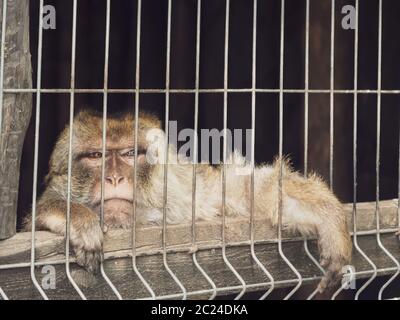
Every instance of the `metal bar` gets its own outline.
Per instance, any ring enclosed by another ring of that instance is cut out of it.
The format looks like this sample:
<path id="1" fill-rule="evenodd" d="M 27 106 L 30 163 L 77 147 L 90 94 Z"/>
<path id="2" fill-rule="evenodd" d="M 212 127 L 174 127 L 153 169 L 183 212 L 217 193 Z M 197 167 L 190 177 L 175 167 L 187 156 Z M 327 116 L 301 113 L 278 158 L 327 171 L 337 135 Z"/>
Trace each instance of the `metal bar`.
<path id="1" fill-rule="evenodd" d="M 45 300 L 49 300 L 46 294 L 39 284 L 36 278 L 35 271 L 35 237 L 36 215 L 37 187 L 38 163 L 39 138 L 40 118 L 40 104 L 41 92 L 40 93 L 41 80 L 42 49 L 43 13 L 43 0 L 40 0 L 39 18 L 38 45 L 37 75 L 37 86 L 38 90 L 36 94 L 36 105 L 35 138 L 34 156 L 33 179 L 32 204 L 31 246 L 31 254 L 30 271 L 31 279 L 34 285 Z"/>
<path id="2" fill-rule="evenodd" d="M 9 300 L 9 298 L 8 297 L 2 289 L 0 286 L 0 295 L 3 300 Z"/>
<path id="3" fill-rule="evenodd" d="M 357 236 L 357 128 L 358 120 L 357 122 L 358 108 L 357 98 L 358 94 L 357 90 L 358 84 L 358 44 L 359 22 L 359 0 L 355 0 L 356 17 L 355 18 L 356 26 L 354 40 L 354 81 L 353 112 L 353 234 L 354 246 L 356 249 L 365 259 L 371 266 L 373 269 L 373 274 L 369 280 L 365 282 L 363 286 L 357 291 L 355 295 L 355 299 L 358 300 L 359 296 L 376 277 L 377 275 L 377 267 L 358 245 Z"/>
<path id="4" fill-rule="evenodd" d="M 231 290 L 239 290 L 243 287 L 240 284 L 235 286 L 219 287 L 216 289 L 217 293 L 222 293 L 227 292 Z M 270 286 L 272 282 L 264 282 L 260 283 L 256 283 L 247 285 L 249 289 L 259 288 L 262 289 Z M 274 283 L 277 285 L 288 285 L 293 284 L 298 282 L 297 278 L 293 279 L 277 280 Z M 213 291 L 213 289 L 200 289 L 202 290 L 191 291 L 187 293 L 189 296 L 201 294 L 211 294 Z M 60 261 L 53 261 L 39 262 L 35 263 L 36 266 L 47 265 L 52 264 L 50 265 L 64 264 L 65 260 Z M 385 268 L 380 268 L 376 271 L 381 274 L 385 274 L 396 271 L 398 269 L 395 267 L 389 267 Z M 170 294 L 172 295 L 157 296 L 157 299 L 167 299 L 180 298 L 183 294 Z M 319 276 L 315 277 L 311 277 L 303 278 L 303 282 L 311 282 L 316 281 L 321 279 L 323 277 Z M 356 275 L 367 275 L 374 272 L 370 270 L 366 270 L 357 272 L 356 271 Z M 18 265 L 14 268 L 29 267 L 29 263 L 24 263 L 23 267 Z M 151 297 L 147 297 L 139 299 L 140 300 L 152 299 Z"/>
<path id="5" fill-rule="evenodd" d="M 308 174 L 308 139 L 309 133 L 308 129 L 309 125 L 309 88 L 309 45 L 310 23 L 310 1 L 308 0 L 306 2 L 306 15 L 305 38 L 305 84 L 304 105 L 305 110 L 304 123 L 304 177 L 307 178 Z M 317 267 L 321 272 L 324 276 L 325 272 L 324 270 L 320 265 L 316 258 L 312 255 L 309 249 L 307 239 L 304 239 L 304 249 L 307 255 L 310 259 Z M 311 300 L 318 292 L 317 287 L 307 298 L 307 300 Z"/>
<path id="6" fill-rule="evenodd" d="M 75 64 L 76 42 L 76 27 L 77 5 L 77 0 L 74 0 L 73 5 L 73 17 L 72 36 L 71 59 L 70 84 L 71 87 L 70 98 L 69 137 L 68 165 L 67 193 L 67 203 L 66 222 L 66 226 L 65 253 L 66 265 L 65 263 L 67 277 L 70 282 L 79 295 L 83 300 L 87 299 L 73 278 L 70 271 L 70 243 L 71 213 L 71 188 L 72 162 L 73 154 L 72 156 L 73 144 L 73 130 L 74 108 L 74 98 L 75 76 Z"/>
<path id="7" fill-rule="evenodd" d="M 107 92 L 103 92 L 103 102 L 102 143 L 102 172 L 101 195 L 100 220 L 101 229 L 104 230 L 104 203 L 105 181 L 105 157 L 106 149 L 107 111 L 108 97 Z M 110 0 L 107 0 L 106 5 L 106 19 L 105 42 L 105 49 L 104 78 L 103 87 L 104 89 L 108 88 L 108 76 L 109 54 L 110 30 L 110 15 L 111 7 Z M 119 300 L 122 300 L 122 297 L 117 289 L 106 274 L 104 270 L 104 264 L 102 260 L 100 263 L 100 271 L 103 278 L 107 283 Z"/>
<path id="8" fill-rule="evenodd" d="M 298 282 L 296 286 L 285 296 L 284 300 L 288 300 L 300 287 L 302 283 L 302 277 L 295 267 L 291 263 L 284 254 L 282 248 L 282 226 L 283 204 L 283 163 L 282 159 L 283 155 L 283 91 L 281 90 L 279 93 L 279 153 L 280 165 L 279 169 L 278 202 L 278 250 L 280 255 L 285 262 L 298 278 Z M 283 89 L 284 84 L 283 80 L 284 54 L 284 42 L 285 4 L 285 0 L 281 0 L 281 22 L 280 29 L 281 27 L 280 36 L 280 77 L 279 81 L 280 85 L 280 90 Z"/>
<path id="9" fill-rule="evenodd" d="M 400 273 L 400 264 L 398 260 L 388 251 L 386 247 L 382 244 L 380 236 L 380 212 L 379 208 L 380 194 L 380 150 L 381 128 L 381 95 L 379 92 L 382 86 L 382 0 L 379 0 L 379 18 L 378 41 L 378 72 L 377 87 L 378 91 L 377 100 L 377 124 L 376 147 L 376 227 L 377 231 L 376 236 L 378 245 L 382 250 L 396 265 L 398 269 L 396 273 L 392 275 L 392 277 L 382 285 L 379 291 L 378 295 L 378 299 L 381 300 L 384 291 L 395 279 Z"/>
<path id="10" fill-rule="evenodd" d="M 329 178 L 330 185 L 330 189 L 333 190 L 333 173 L 334 151 L 334 80 L 335 50 L 335 0 L 332 0 L 331 5 L 331 27 L 330 60 L 330 161 L 329 165 L 330 179 Z"/>
<path id="11" fill-rule="evenodd" d="M 399 237 L 400 240 L 400 122 L 399 124 L 399 148 L 398 153 L 399 151 L 398 158 L 398 199 L 397 208 L 398 206 L 397 213 L 397 231 L 396 233 Z M 399 299 L 400 301 L 400 296 Z"/>
<path id="12" fill-rule="evenodd" d="M 240 290 L 242 287 L 239 285 L 235 285 L 237 286 L 219 287 L 217 288 L 217 292 L 221 294 L 226 293 L 230 291 L 236 290 Z M 256 289 L 260 290 L 272 284 L 269 282 L 264 282 L 262 283 L 249 284 L 246 286 L 250 289 Z M 276 285 L 285 285 L 289 286 L 290 285 L 298 282 L 297 278 L 293 279 L 279 280 L 274 281 Z M 188 296 L 193 296 L 197 295 L 210 293 L 213 289 L 204 289 L 188 292 Z M 397 270 L 394 266 L 389 268 L 383 268 L 377 269 L 379 273 L 383 274 Z M 157 299 L 173 299 L 179 297 L 178 293 L 169 295 L 158 296 Z M 320 275 L 316 277 L 311 277 L 303 278 L 303 282 L 307 283 L 309 282 L 313 282 L 322 278 Z M 355 274 L 362 275 L 368 275 L 374 271 L 369 270 L 364 271 L 360 271 Z"/>
<path id="13" fill-rule="evenodd" d="M 331 90 L 330 97 L 330 164 L 329 168 L 330 172 L 330 188 L 333 192 L 333 173 L 334 151 L 334 61 L 335 63 L 334 56 L 334 49 L 335 41 L 334 43 L 335 29 L 335 0 L 332 0 L 331 17 L 331 38 L 330 73 L 330 86 Z M 343 290 L 345 286 L 340 286 L 333 294 L 331 298 L 333 301 Z"/>
<path id="14" fill-rule="evenodd" d="M 396 234 L 398 235 L 400 241 L 400 121 L 399 123 L 399 138 L 398 163 L 398 199 L 397 208 L 398 206 L 397 213 L 397 230 Z"/>
<path id="15" fill-rule="evenodd" d="M 255 92 L 260 93 L 278 93 L 282 92 L 292 94 L 300 93 L 323 94 L 332 94 L 330 93 L 339 94 L 377 94 L 379 90 L 373 89 L 362 89 L 358 90 L 350 89 L 307 89 L 309 90 L 301 89 L 281 89 L 283 90 L 272 88 L 256 88 Z M 3 93 L 36 93 L 39 91 L 43 93 L 70 93 L 72 89 L 66 88 L 45 88 L 41 89 L 35 88 L 4 88 Z M 74 89 L 75 93 L 136 93 L 137 89 L 109 88 L 105 89 L 101 88 L 90 89 L 90 88 Z M 254 91 L 252 88 L 217 88 L 211 89 L 199 88 L 198 93 L 223 93 L 226 91 L 229 93 L 250 93 Z M 197 89 L 187 88 L 189 89 L 169 89 L 168 93 L 182 93 L 191 94 L 196 93 Z M 139 93 L 160 93 L 165 94 L 167 90 L 163 89 L 152 88 L 150 89 L 139 89 Z M 400 94 L 400 90 L 385 90 L 381 89 L 380 94 Z"/>
<path id="16" fill-rule="evenodd" d="M 271 283 L 271 285 L 267 291 L 260 297 L 260 300 L 265 300 L 274 289 L 274 278 L 258 258 L 255 252 L 254 242 L 255 222 L 255 215 L 254 213 L 255 207 L 255 139 L 256 121 L 255 123 L 256 111 L 256 94 L 255 90 L 256 86 L 256 65 L 257 49 L 256 45 L 257 41 L 257 0 L 254 0 L 253 5 L 253 28 L 252 51 L 252 86 L 253 90 L 251 96 L 251 165 L 251 171 L 250 194 L 251 205 L 250 208 L 250 236 L 251 246 L 250 244 L 252 258 L 269 279 Z"/>
<path id="17" fill-rule="evenodd" d="M 227 151 L 227 138 L 226 134 L 227 130 L 227 116 L 228 94 L 227 90 L 224 90 L 223 103 L 223 154 L 222 177 L 221 181 L 222 183 L 222 226 L 221 230 L 222 242 L 222 253 L 223 259 L 225 263 L 242 285 L 242 289 L 238 295 L 233 299 L 237 300 L 241 298 L 246 291 L 246 283 L 229 261 L 226 255 L 226 187 L 226 173 Z M 229 63 L 228 59 L 229 45 L 229 18 L 230 0 L 226 0 L 225 19 L 224 61 L 224 89 L 228 89 L 228 69 Z"/>
<path id="18" fill-rule="evenodd" d="M 171 40 L 171 18 L 172 0 L 168 0 L 168 10 L 167 33 L 167 41 L 166 64 L 166 80 L 165 103 L 165 131 L 164 154 L 164 162 L 163 166 L 164 170 L 163 181 L 163 226 L 162 235 L 163 257 L 163 262 L 165 267 L 167 271 L 182 291 L 181 299 L 185 300 L 187 295 L 186 289 L 181 282 L 170 268 L 168 264 L 166 246 L 167 248 L 167 241 L 166 237 L 167 231 L 167 216 L 168 194 L 168 165 L 169 143 L 168 139 L 169 131 L 169 111 L 170 77 L 170 62 Z"/>
<path id="19" fill-rule="evenodd" d="M 197 248 L 196 239 L 196 191 L 197 171 L 196 171 L 198 160 L 198 138 L 197 134 L 198 128 L 198 120 L 199 98 L 199 85 L 200 47 L 200 43 L 201 39 L 200 35 L 201 29 L 201 0 L 197 0 L 197 12 L 196 47 L 196 59 L 195 82 L 196 91 L 195 94 L 194 119 L 194 144 L 192 174 L 192 245 L 195 250 Z M 213 289 L 211 296 L 208 298 L 211 300 L 215 298 L 217 293 L 217 288 L 215 284 L 209 276 L 205 271 L 200 265 L 197 260 L 196 254 L 197 250 L 192 253 L 193 264 L 194 263 L 196 267 L 205 278 L 210 285 Z"/>
<path id="20" fill-rule="evenodd" d="M 138 269 L 136 259 L 136 224 L 137 194 L 137 169 L 138 147 L 139 119 L 139 102 L 140 96 L 139 92 L 140 84 L 140 55 L 141 33 L 141 0 L 138 0 L 137 7 L 137 17 L 136 50 L 136 61 L 135 84 L 136 89 L 135 92 L 135 116 L 134 149 L 134 161 L 133 198 L 133 204 L 132 227 L 132 266 L 135 273 L 143 284 L 147 290 L 150 294 L 152 299 L 155 299 L 155 294 L 148 282 L 145 279 Z"/>
<path id="21" fill-rule="evenodd" d="M 304 176 L 307 177 L 308 173 L 308 142 L 309 133 L 308 129 L 309 125 L 309 70 L 309 47 L 310 19 L 309 14 L 310 16 L 310 4 L 308 0 L 306 2 L 306 14 L 305 37 L 305 80 L 304 103 L 304 152 L 303 156 L 304 160 Z"/>

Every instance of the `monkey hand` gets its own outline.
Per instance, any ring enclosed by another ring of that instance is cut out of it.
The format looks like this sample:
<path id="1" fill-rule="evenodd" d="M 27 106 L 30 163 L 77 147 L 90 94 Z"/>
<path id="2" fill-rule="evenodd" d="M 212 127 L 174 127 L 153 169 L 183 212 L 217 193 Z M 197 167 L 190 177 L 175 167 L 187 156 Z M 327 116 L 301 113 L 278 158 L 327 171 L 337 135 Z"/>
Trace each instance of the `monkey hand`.
<path id="1" fill-rule="evenodd" d="M 339 280 L 342 279 L 345 266 L 348 265 L 351 259 L 351 250 L 352 246 L 350 238 L 348 234 L 339 232 L 334 236 L 335 232 L 328 235 L 320 234 L 319 244 L 321 255 L 320 265 L 325 269 L 325 273 L 318 286 L 318 291 L 321 293 L 325 291 L 328 287 L 333 287 L 338 284 Z"/>
<path id="2" fill-rule="evenodd" d="M 323 293 L 328 287 L 333 287 L 338 284 L 339 280 L 342 278 L 343 270 L 346 264 L 342 258 L 336 257 L 329 258 L 322 258 L 320 264 L 325 270 L 325 273 L 320 282 L 318 286 L 318 292 Z"/>
<path id="3" fill-rule="evenodd" d="M 77 264 L 83 267 L 88 271 L 94 273 L 98 272 L 99 265 L 103 258 L 102 244 L 103 242 L 103 232 L 100 226 L 97 216 L 88 209 L 85 213 L 81 212 L 81 219 L 72 219 L 72 222 L 70 236 L 70 241 L 75 253 Z"/>

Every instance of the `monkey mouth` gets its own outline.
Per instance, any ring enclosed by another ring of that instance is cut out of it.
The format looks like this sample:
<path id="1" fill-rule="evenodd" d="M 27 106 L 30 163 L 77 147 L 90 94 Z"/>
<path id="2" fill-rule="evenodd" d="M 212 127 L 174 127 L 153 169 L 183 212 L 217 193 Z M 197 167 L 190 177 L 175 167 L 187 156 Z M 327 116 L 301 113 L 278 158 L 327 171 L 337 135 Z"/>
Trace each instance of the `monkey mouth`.
<path id="1" fill-rule="evenodd" d="M 104 204 L 119 203 L 117 202 L 122 203 L 133 205 L 133 200 L 131 199 L 125 198 L 116 197 L 112 198 L 105 198 L 104 200 Z M 94 202 L 94 206 L 100 206 L 101 204 L 101 199 L 99 199 L 95 204 Z"/>
<path id="2" fill-rule="evenodd" d="M 115 201 L 115 200 L 119 201 L 123 201 L 131 203 L 133 203 L 133 200 L 131 199 L 125 198 L 116 197 L 112 198 L 107 198 L 103 201 L 107 202 L 110 201 Z"/>

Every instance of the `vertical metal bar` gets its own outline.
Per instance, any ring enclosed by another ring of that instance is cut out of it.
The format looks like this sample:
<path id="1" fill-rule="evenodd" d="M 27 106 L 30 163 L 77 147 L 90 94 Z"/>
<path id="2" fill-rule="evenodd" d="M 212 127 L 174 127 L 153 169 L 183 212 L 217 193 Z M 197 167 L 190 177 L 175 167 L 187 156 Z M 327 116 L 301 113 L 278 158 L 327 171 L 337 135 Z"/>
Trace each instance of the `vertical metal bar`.
<path id="1" fill-rule="evenodd" d="M 273 291 L 274 287 L 274 278 L 261 262 L 256 255 L 254 246 L 255 220 L 254 214 L 255 208 L 255 139 L 256 121 L 255 123 L 256 109 L 256 61 L 257 53 L 256 49 L 257 31 L 257 0 L 254 0 L 253 5 L 253 27 L 252 50 L 252 79 L 251 112 L 251 145 L 252 143 L 251 152 L 251 171 L 250 194 L 250 235 L 251 245 L 250 245 L 252 257 L 259 267 L 266 275 L 270 279 L 271 285 L 267 291 L 260 297 L 260 300 L 263 300 L 267 298 L 269 294 Z"/>
<path id="2" fill-rule="evenodd" d="M 331 40 L 330 47 L 331 45 L 330 54 L 330 161 L 329 165 L 330 179 L 329 178 L 330 185 L 330 189 L 333 190 L 333 174 L 334 152 L 334 79 L 335 73 L 334 75 L 335 53 L 335 0 L 332 0 L 331 5 Z"/>
<path id="3" fill-rule="evenodd" d="M 103 108 L 102 147 L 102 172 L 101 195 L 100 222 L 102 230 L 104 229 L 104 210 L 105 176 L 105 159 L 106 147 L 107 113 L 108 95 L 107 91 L 108 85 L 108 76 L 109 54 L 110 30 L 110 13 L 111 9 L 110 0 L 107 0 L 106 5 L 106 19 L 105 42 L 105 51 L 104 76 L 103 90 L 104 88 L 103 97 Z M 119 300 L 122 300 L 122 297 L 119 292 L 111 281 L 106 274 L 104 270 L 104 264 L 103 259 L 100 264 L 100 269 L 102 276 Z"/>
<path id="4" fill-rule="evenodd" d="M 357 122 L 358 107 L 357 100 L 358 94 L 357 90 L 358 86 L 358 42 L 359 20 L 359 0 L 355 0 L 356 10 L 356 15 L 355 19 L 356 25 L 354 41 L 354 87 L 353 104 L 354 108 L 353 113 L 353 234 L 354 246 L 356 249 L 364 258 L 370 265 L 373 269 L 373 274 L 356 293 L 355 295 L 355 299 L 358 300 L 359 296 L 365 289 L 376 277 L 377 273 L 377 269 L 375 265 L 371 260 L 361 249 L 358 244 L 357 237 L 357 128 L 358 120 Z"/>
<path id="5" fill-rule="evenodd" d="M 376 209 L 375 213 L 376 217 L 376 229 L 377 231 L 376 236 L 377 242 L 379 246 L 390 259 L 396 264 L 397 270 L 388 281 L 384 283 L 379 291 L 378 295 L 378 299 L 381 300 L 384 291 L 391 282 L 399 275 L 400 271 L 400 264 L 397 260 L 385 247 L 381 242 L 380 231 L 380 212 L 379 208 L 380 194 L 380 149 L 381 127 L 381 92 L 382 82 L 381 78 L 382 72 L 382 0 L 379 0 L 379 16 L 378 51 L 378 68 L 377 91 L 378 89 L 377 98 L 377 120 L 376 153 Z"/>
<path id="6" fill-rule="evenodd" d="M 399 125 L 399 148 L 398 153 L 399 151 L 398 158 L 398 201 L 397 218 L 397 223 L 399 239 L 400 239 L 400 122 Z"/>
<path id="7" fill-rule="evenodd" d="M 309 18 L 310 12 L 310 5 L 309 0 L 306 0 L 306 16 L 305 39 L 305 81 L 304 104 L 304 114 L 305 112 L 304 121 L 304 156 L 303 154 L 304 160 L 304 176 L 307 177 L 308 173 L 308 138 L 309 134 L 308 130 L 309 124 L 309 83 L 309 40 L 310 16 Z"/>
<path id="8" fill-rule="evenodd" d="M 222 181 L 222 228 L 221 232 L 222 240 L 222 254 L 224 262 L 240 282 L 243 288 L 235 298 L 235 301 L 239 299 L 243 296 L 246 291 L 246 283 L 229 261 L 226 255 L 226 234 L 225 230 L 226 226 L 226 173 L 227 151 L 227 138 L 226 136 L 227 126 L 228 82 L 228 63 L 229 41 L 229 16 L 230 0 L 226 0 L 225 31 L 224 58 L 224 80 L 223 121 L 223 152 Z"/>
<path id="9" fill-rule="evenodd" d="M 1 46 L 1 50 L 0 71 L 0 136 L 2 132 L 2 122 L 3 102 L 4 80 L 4 66 L 5 56 L 4 58 L 5 50 L 5 40 L 6 30 L 7 8 L 7 0 L 3 0 L 2 15 Z"/>
<path id="10" fill-rule="evenodd" d="M 332 0 L 331 31 L 331 45 L 330 68 L 330 189 L 333 190 L 333 172 L 334 150 L 334 43 L 334 34 L 335 30 L 334 19 L 335 14 L 334 10 L 336 5 L 334 4 L 335 0 Z M 345 286 L 340 286 L 333 294 L 331 298 L 333 301 L 343 290 Z"/>
<path id="11" fill-rule="evenodd" d="M 70 272 L 70 246 L 71 204 L 71 188 L 72 162 L 73 154 L 72 156 L 73 144 L 73 129 L 74 107 L 74 100 L 75 78 L 75 63 L 76 41 L 76 27 L 77 5 L 77 0 L 74 0 L 73 5 L 73 17 L 72 36 L 71 59 L 71 65 L 70 84 L 71 90 L 70 95 L 70 99 L 69 138 L 68 166 L 67 193 L 67 201 L 66 224 L 66 242 L 65 244 L 66 248 L 65 252 L 66 262 L 66 271 L 67 277 L 72 285 L 83 300 L 87 300 L 85 296 L 76 283 L 72 276 Z"/>
<path id="12" fill-rule="evenodd" d="M 49 300 L 46 294 L 39 284 L 36 278 L 35 271 L 35 237 L 36 215 L 37 187 L 38 163 L 39 138 L 40 118 L 40 109 L 41 87 L 41 76 L 42 52 L 43 10 L 43 0 L 40 0 L 39 19 L 38 49 L 37 72 L 37 81 L 36 104 L 36 108 L 35 135 L 34 159 L 33 176 L 32 206 L 32 217 L 31 240 L 31 256 L 30 271 L 31 279 L 34 285 L 45 300 Z"/>
<path id="13" fill-rule="evenodd" d="M 282 248 L 282 226 L 283 204 L 283 131 L 283 88 L 284 84 L 283 80 L 284 55 L 284 42 L 285 4 L 285 0 L 281 0 L 281 14 L 280 47 L 280 68 L 279 91 L 279 160 L 279 166 L 278 205 L 278 250 L 281 257 L 289 267 L 295 274 L 298 279 L 297 285 L 285 296 L 284 300 L 288 300 L 300 287 L 302 283 L 302 277 L 298 271 L 291 263 L 284 254 Z"/>
<path id="14" fill-rule="evenodd" d="M 132 227 L 132 236 L 131 240 L 132 252 L 132 266 L 135 273 L 141 281 L 147 290 L 150 294 L 152 299 L 155 300 L 155 294 L 151 287 L 140 272 L 137 267 L 136 256 L 136 225 L 137 193 L 137 169 L 138 147 L 139 119 L 139 107 L 140 91 L 139 93 L 140 85 L 140 65 L 141 31 L 141 7 L 142 1 L 138 0 L 137 5 L 137 17 L 136 50 L 136 62 L 135 85 L 136 90 L 135 93 L 135 116 L 134 149 L 134 159 L 133 204 Z"/>
<path id="15" fill-rule="evenodd" d="M 199 76 L 200 54 L 200 47 L 201 15 L 201 0 L 197 0 L 197 18 L 196 41 L 196 59 L 195 82 L 195 97 L 194 120 L 194 133 L 195 131 L 194 140 L 193 165 L 192 168 L 192 244 L 193 248 L 197 249 L 196 238 L 196 191 L 197 171 L 196 171 L 198 159 L 198 134 L 197 136 L 198 128 L 198 118 L 199 96 Z M 192 258 L 195 265 L 211 286 L 213 290 L 212 295 L 208 298 L 211 300 L 215 298 L 217 293 L 217 289 L 215 284 L 205 271 L 200 265 L 197 260 L 196 253 L 196 249 L 192 254 Z"/>
<path id="16" fill-rule="evenodd" d="M 165 104 L 165 127 L 164 158 L 164 162 L 163 166 L 164 170 L 163 183 L 163 227 L 162 236 L 163 258 L 164 267 L 182 291 L 182 299 L 185 300 L 187 296 L 187 292 L 186 289 L 181 282 L 170 268 L 168 264 L 167 257 L 167 241 L 166 237 L 167 231 L 167 220 L 168 188 L 168 165 L 169 143 L 168 139 L 169 131 L 169 110 L 170 71 L 170 62 L 171 40 L 171 18 L 172 0 L 168 0 L 167 42 L 166 67 L 166 81 Z"/>
<path id="17" fill-rule="evenodd" d="M 305 39 L 305 86 L 304 105 L 305 109 L 304 124 L 304 177 L 307 178 L 308 174 L 308 138 L 309 134 L 308 130 L 309 124 L 309 65 L 309 45 L 310 23 L 310 0 L 306 0 L 306 16 Z M 318 268 L 322 274 L 326 274 L 324 270 L 320 265 L 316 258 L 312 255 L 309 249 L 307 239 L 304 239 L 304 248 L 307 255 L 310 259 Z M 307 300 L 311 300 L 318 292 L 317 287 L 307 298 Z M 331 1 L 334 3 L 334 0 Z"/>

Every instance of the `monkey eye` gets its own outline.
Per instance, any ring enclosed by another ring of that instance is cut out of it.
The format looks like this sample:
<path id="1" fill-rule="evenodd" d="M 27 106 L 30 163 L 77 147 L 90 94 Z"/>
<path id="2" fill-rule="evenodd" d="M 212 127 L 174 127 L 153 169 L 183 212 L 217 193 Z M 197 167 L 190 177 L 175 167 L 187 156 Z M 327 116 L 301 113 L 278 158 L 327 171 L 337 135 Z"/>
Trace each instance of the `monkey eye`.
<path id="1" fill-rule="evenodd" d="M 132 149 L 128 151 L 123 154 L 123 156 L 130 157 L 134 157 L 135 153 L 134 149 Z"/>
<path id="2" fill-rule="evenodd" d="M 87 156 L 88 158 L 93 159 L 98 159 L 102 157 L 102 153 L 100 152 L 91 152 L 93 153 L 89 153 Z"/>

